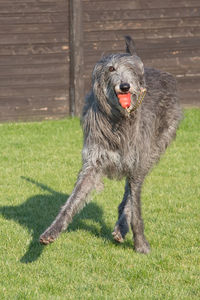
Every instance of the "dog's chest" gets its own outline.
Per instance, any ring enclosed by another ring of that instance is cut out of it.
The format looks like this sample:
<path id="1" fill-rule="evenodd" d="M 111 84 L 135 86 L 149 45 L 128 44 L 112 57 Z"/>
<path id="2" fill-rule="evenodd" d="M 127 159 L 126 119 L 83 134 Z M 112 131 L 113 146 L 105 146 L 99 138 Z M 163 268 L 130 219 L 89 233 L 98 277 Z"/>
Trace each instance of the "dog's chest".
<path id="1" fill-rule="evenodd" d="M 106 151 L 105 156 L 101 163 L 102 169 L 103 169 L 103 173 L 110 178 L 119 178 L 119 179 L 125 176 L 127 176 L 131 174 L 134 168 L 134 166 L 136 162 L 136 153 L 134 149 L 135 148 L 133 148 L 128 151 L 123 153 L 121 153 L 117 151 Z"/>

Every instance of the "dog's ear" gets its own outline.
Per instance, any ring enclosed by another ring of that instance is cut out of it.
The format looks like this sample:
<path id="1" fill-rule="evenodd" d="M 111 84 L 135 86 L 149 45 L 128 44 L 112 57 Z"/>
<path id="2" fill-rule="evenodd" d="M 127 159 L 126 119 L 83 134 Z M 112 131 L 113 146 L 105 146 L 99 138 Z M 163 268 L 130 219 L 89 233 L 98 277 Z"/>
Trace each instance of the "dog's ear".
<path id="1" fill-rule="evenodd" d="M 126 52 L 132 55 L 137 55 L 136 52 L 135 48 L 135 44 L 133 40 L 130 36 L 125 36 L 126 48 Z"/>

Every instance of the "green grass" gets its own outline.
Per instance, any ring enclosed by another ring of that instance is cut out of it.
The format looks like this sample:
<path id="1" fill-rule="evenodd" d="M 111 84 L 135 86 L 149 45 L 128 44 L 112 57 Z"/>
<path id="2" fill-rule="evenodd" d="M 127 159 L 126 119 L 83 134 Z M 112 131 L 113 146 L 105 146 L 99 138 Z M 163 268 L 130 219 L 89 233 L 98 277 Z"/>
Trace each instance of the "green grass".
<path id="1" fill-rule="evenodd" d="M 111 233 L 117 217 L 117 207 L 122 197 L 124 182 L 110 181 L 106 179 L 104 192 L 92 195 L 92 200 L 74 220 L 67 232 L 63 233 L 57 241 L 46 248 L 38 243 L 39 235 L 52 221 L 72 190 L 81 164 L 81 155 L 82 135 L 78 119 L 32 123 L 0 124 L 0 290 L 0 299 L 137 299 L 200 299 L 200 293 L 199 225 L 200 218 L 200 109 L 185 110 L 185 117 L 177 134 L 177 138 L 145 181 L 142 196 L 145 232 L 153 250 L 148 256 L 137 254 L 132 250 L 132 238 L 130 232 L 124 244 L 119 245 L 113 242 Z"/>

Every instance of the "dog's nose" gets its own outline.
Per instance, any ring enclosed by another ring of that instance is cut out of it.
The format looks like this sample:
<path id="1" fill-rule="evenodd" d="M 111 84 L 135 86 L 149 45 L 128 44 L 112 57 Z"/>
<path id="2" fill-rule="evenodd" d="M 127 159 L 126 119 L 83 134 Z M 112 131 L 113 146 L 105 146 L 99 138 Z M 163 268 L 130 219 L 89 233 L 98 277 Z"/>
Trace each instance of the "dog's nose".
<path id="1" fill-rule="evenodd" d="M 130 88 L 130 84 L 128 83 L 121 83 L 120 86 L 120 90 L 123 92 L 128 92 Z"/>

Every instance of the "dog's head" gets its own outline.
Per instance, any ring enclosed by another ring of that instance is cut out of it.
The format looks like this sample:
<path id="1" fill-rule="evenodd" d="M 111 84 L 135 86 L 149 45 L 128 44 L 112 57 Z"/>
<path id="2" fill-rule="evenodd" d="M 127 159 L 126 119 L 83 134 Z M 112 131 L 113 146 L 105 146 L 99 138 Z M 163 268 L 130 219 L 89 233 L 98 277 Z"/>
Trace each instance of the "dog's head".
<path id="1" fill-rule="evenodd" d="M 144 68 L 143 64 L 141 60 L 136 54 L 134 45 L 133 40 L 129 37 L 125 37 L 126 45 L 126 53 L 122 54 L 113 54 L 102 58 L 95 66 L 93 72 L 93 82 L 94 92 L 97 97 L 97 101 L 101 102 L 101 106 L 102 105 L 109 105 L 113 108 L 115 108 L 122 113 L 125 114 L 129 113 L 136 107 L 138 99 L 140 99 L 141 95 L 145 90 Z M 103 101 L 106 103 L 102 103 Z"/>

